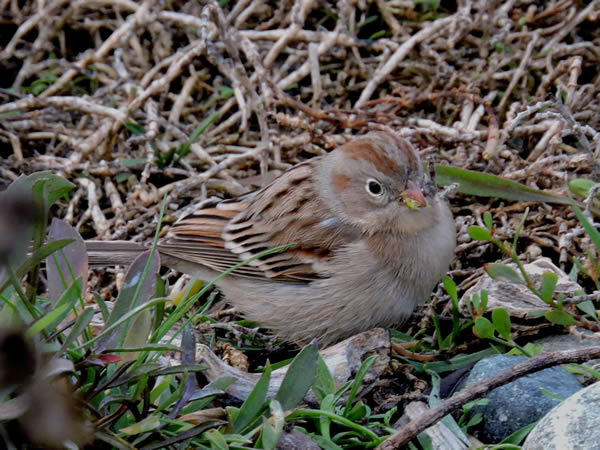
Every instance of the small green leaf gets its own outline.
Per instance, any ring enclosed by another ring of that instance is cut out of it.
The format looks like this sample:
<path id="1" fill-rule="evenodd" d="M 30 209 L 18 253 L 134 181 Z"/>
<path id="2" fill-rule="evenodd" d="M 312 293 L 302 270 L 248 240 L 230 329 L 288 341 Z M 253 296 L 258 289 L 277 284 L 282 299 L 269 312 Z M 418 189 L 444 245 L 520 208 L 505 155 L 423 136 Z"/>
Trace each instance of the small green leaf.
<path id="1" fill-rule="evenodd" d="M 110 313 L 107 306 L 105 301 L 97 294 L 93 292 L 95 302 L 98 306 L 100 313 L 101 313 L 103 322 L 106 323 L 110 315 Z"/>
<path id="2" fill-rule="evenodd" d="M 471 315 L 473 316 L 479 313 L 480 309 L 480 297 L 478 293 L 474 293 L 471 297 L 468 303 Z"/>
<path id="3" fill-rule="evenodd" d="M 356 421 L 360 420 L 364 418 L 370 414 L 370 409 L 362 401 L 358 401 L 351 409 L 346 416 L 349 420 Z"/>
<path id="4" fill-rule="evenodd" d="M 351 389 L 344 409 L 343 416 L 347 417 L 348 413 L 362 382 L 364 377 L 367 373 L 369 369 L 377 359 L 377 354 L 370 356 L 364 360 L 359 368 L 355 377 L 353 381 Z"/>
<path id="5" fill-rule="evenodd" d="M 204 433 L 204 437 L 210 442 L 211 446 L 211 450 L 225 450 L 230 449 L 225 438 L 219 431 L 215 429 L 211 429 Z"/>
<path id="6" fill-rule="evenodd" d="M 207 128 L 217 120 L 220 114 L 217 112 L 215 112 L 201 122 L 192 133 L 190 137 L 188 142 L 189 144 L 193 143 L 198 140 L 201 135 L 205 132 Z"/>
<path id="7" fill-rule="evenodd" d="M 481 227 L 477 226 L 469 226 L 467 231 L 468 231 L 469 236 L 474 240 L 489 241 L 491 241 L 492 237 L 489 231 Z"/>
<path id="8" fill-rule="evenodd" d="M 330 372 L 328 367 L 320 354 L 319 356 L 317 368 L 317 374 L 314 382 L 312 386 L 312 390 L 316 397 L 319 402 L 322 402 L 324 398 L 328 395 L 335 393 L 336 389 L 335 382 Z"/>
<path id="9" fill-rule="evenodd" d="M 219 96 L 221 99 L 225 99 L 230 97 L 234 95 L 234 92 L 232 88 L 228 86 L 223 85 L 221 86 L 220 86 L 218 90 Z"/>
<path id="10" fill-rule="evenodd" d="M 53 322 L 60 320 L 68 314 L 70 310 L 70 305 L 66 304 L 57 307 L 52 311 L 45 315 L 36 322 L 28 329 L 26 333 L 26 337 L 29 338 L 39 333 L 46 328 Z"/>
<path id="11" fill-rule="evenodd" d="M 410 209 L 414 211 L 418 210 L 419 208 L 419 203 L 416 201 L 410 198 L 404 198 L 403 201 L 404 204 Z"/>
<path id="12" fill-rule="evenodd" d="M 487 291 L 484 289 L 482 289 L 480 294 L 481 296 L 481 300 L 480 309 L 481 307 L 480 313 L 482 314 L 486 312 L 487 311 L 488 297 Z"/>
<path id="13" fill-rule="evenodd" d="M 380 30 L 370 35 L 368 39 L 371 40 L 375 40 L 386 35 L 386 30 Z"/>
<path id="14" fill-rule="evenodd" d="M 128 435 L 135 435 L 150 431 L 157 429 L 160 425 L 160 419 L 158 415 L 151 415 L 140 421 L 127 427 L 120 429 L 119 432 Z"/>
<path id="15" fill-rule="evenodd" d="M 106 340 L 110 338 L 117 328 L 118 328 L 133 317 L 134 317 L 142 311 L 149 308 L 155 307 L 158 303 L 168 301 L 164 298 L 157 298 L 140 305 L 124 314 L 110 326 L 106 325 L 100 333 L 88 341 L 74 349 L 75 350 L 88 347 L 93 343 L 102 340 Z M 108 348 L 109 345 L 103 344 L 103 348 Z M 112 312 L 110 317 L 112 317 Z"/>
<path id="16" fill-rule="evenodd" d="M 42 183 L 45 196 L 47 201 L 45 205 L 46 209 L 49 209 L 56 201 L 65 196 L 75 187 L 75 185 L 61 177 L 48 171 L 44 171 L 21 177 L 16 180 L 8 187 L 6 192 L 31 192 L 36 184 Z"/>
<path id="17" fill-rule="evenodd" d="M 58 300 L 54 306 L 57 309 L 63 305 L 67 305 L 69 310 L 75 306 L 76 302 L 82 298 L 82 282 L 81 278 L 77 278 L 79 279 L 73 281 L 70 286 L 66 289 L 62 295 Z M 65 314 L 57 316 L 48 328 L 52 330 L 59 325 L 62 320 L 69 314 L 65 312 Z"/>
<path id="18" fill-rule="evenodd" d="M 454 281 L 448 277 L 444 277 L 442 280 L 443 283 L 446 291 L 452 300 L 454 305 L 457 300 L 457 290 L 456 285 Z"/>
<path id="19" fill-rule="evenodd" d="M 492 311 L 492 322 L 497 332 L 501 336 L 506 340 L 510 342 L 511 340 L 510 332 L 511 330 L 511 322 L 510 317 L 506 309 L 502 308 L 497 308 Z"/>
<path id="20" fill-rule="evenodd" d="M 587 219 L 583 214 L 581 210 L 574 201 L 571 200 L 571 205 L 579 221 L 592 241 L 597 250 L 600 251 L 600 233 Z"/>
<path id="21" fill-rule="evenodd" d="M 238 433 L 242 432 L 263 410 L 270 380 L 271 368 L 268 362 L 259 380 L 242 405 L 236 418 L 233 424 L 233 432 Z"/>
<path id="22" fill-rule="evenodd" d="M 476 425 L 480 423 L 483 419 L 483 417 L 481 413 L 476 413 L 478 414 L 473 415 L 468 422 L 464 428 L 468 430 L 471 427 Z"/>
<path id="23" fill-rule="evenodd" d="M 540 344 L 527 343 L 526 345 L 521 348 L 527 353 L 523 353 L 521 349 L 516 347 L 510 350 L 507 354 L 521 356 L 519 355 L 526 356 L 530 357 L 535 356 L 540 353 L 542 349 L 542 345 Z"/>
<path id="24" fill-rule="evenodd" d="M 537 424 L 539 422 L 537 421 L 523 427 L 516 431 L 511 434 L 502 440 L 500 444 L 511 444 L 517 446 L 521 444 Z"/>
<path id="25" fill-rule="evenodd" d="M 128 180 L 130 176 L 133 176 L 129 173 L 123 172 L 119 173 L 115 176 L 116 183 L 122 183 Z"/>
<path id="26" fill-rule="evenodd" d="M 589 367 L 584 365 L 576 364 L 572 364 L 563 367 L 573 374 L 578 375 L 589 374 L 594 377 L 598 380 L 600 380 L 600 372 Z"/>
<path id="27" fill-rule="evenodd" d="M 150 310 L 143 310 L 129 324 L 121 347 L 126 348 L 142 348 L 148 339 L 152 324 L 152 314 Z M 122 356 L 122 361 L 125 362 L 137 359 L 139 353 L 134 351 L 135 352 L 129 352 Z"/>
<path id="28" fill-rule="evenodd" d="M 136 257 L 128 269 L 123 283 L 109 318 L 105 325 L 104 331 L 119 321 L 128 313 L 137 307 L 147 302 L 152 296 L 155 290 L 155 285 L 156 275 L 160 269 L 160 259 L 156 250 L 153 255 L 150 249 Z M 106 336 L 97 345 L 96 351 L 99 352 L 108 347 L 120 347 L 127 334 L 131 329 L 126 323 L 121 327 Z M 145 321 L 139 325 L 143 325 L 144 329 L 150 326 L 148 321 Z"/>
<path id="29" fill-rule="evenodd" d="M 579 309 L 586 314 L 590 315 L 595 321 L 597 318 L 596 310 L 594 304 L 591 300 L 589 300 L 581 303 L 577 304 L 577 308 Z"/>
<path id="30" fill-rule="evenodd" d="M 147 132 L 146 131 L 143 126 L 140 125 L 134 122 L 129 121 L 124 123 L 125 128 L 133 134 L 136 135 L 143 135 Z"/>
<path id="31" fill-rule="evenodd" d="M 546 309 L 541 309 L 539 310 L 532 310 L 528 311 L 527 315 L 528 317 L 533 319 L 543 317 L 548 310 Z"/>
<path id="32" fill-rule="evenodd" d="M 443 335 L 443 331 L 442 331 L 437 313 L 434 313 L 432 317 L 435 331 L 435 334 L 437 337 L 438 348 L 441 349 L 448 348 L 444 345 L 449 343 L 445 342 L 444 343 Z"/>
<path id="33" fill-rule="evenodd" d="M 39 84 L 37 81 L 32 84 L 31 91 L 34 95 L 37 95 L 44 91 L 48 86 L 47 84 L 40 80 Z"/>
<path id="34" fill-rule="evenodd" d="M 527 207 L 524 212 L 523 216 L 515 232 L 512 245 L 512 248 L 515 249 L 517 248 L 517 242 L 520 234 L 524 226 L 528 216 L 529 212 L 529 207 Z"/>
<path id="35" fill-rule="evenodd" d="M 578 179 L 573 179 L 569 181 L 568 185 L 569 189 L 572 193 L 576 195 L 584 198 L 588 196 L 590 191 L 596 184 L 594 181 L 587 179 L 576 178 Z M 600 196 L 600 193 L 596 195 Z"/>
<path id="36" fill-rule="evenodd" d="M 489 263 L 484 265 L 484 269 L 488 274 L 488 275 L 494 279 L 502 281 L 506 281 L 517 284 L 523 284 L 524 282 L 520 274 L 517 273 L 514 269 L 509 266 L 505 264 L 499 263 Z"/>
<path id="37" fill-rule="evenodd" d="M 491 213 L 489 211 L 485 211 L 483 216 L 483 220 L 488 230 L 491 230 L 493 225 L 493 221 Z"/>
<path id="38" fill-rule="evenodd" d="M 285 424 L 284 409 L 277 400 L 272 400 L 270 403 L 270 407 L 272 415 L 272 419 L 273 425 L 271 425 L 267 419 L 263 417 L 262 449 L 274 449 L 277 445 L 280 436 L 283 430 L 284 422 Z"/>
<path id="39" fill-rule="evenodd" d="M 422 432 L 417 435 L 417 440 L 423 450 L 434 450 L 432 438 L 427 434 L 424 432 Z"/>
<path id="40" fill-rule="evenodd" d="M 478 337 L 484 339 L 488 339 L 494 337 L 494 327 L 488 319 L 483 317 L 478 317 L 475 321 L 473 328 L 473 333 Z"/>
<path id="41" fill-rule="evenodd" d="M 318 361 L 318 352 L 316 343 L 311 343 L 302 349 L 300 353 L 295 357 L 286 374 L 275 397 L 285 411 L 291 410 L 297 406 L 313 383 L 316 376 Z"/>
<path id="42" fill-rule="evenodd" d="M 576 283 L 577 283 L 578 279 L 578 273 L 577 258 L 574 258 L 574 263 L 571 269 L 568 274 L 569 278 Z"/>
<path id="43" fill-rule="evenodd" d="M 323 411 L 334 414 L 337 397 L 333 394 L 328 394 L 320 403 L 320 410 Z M 319 419 L 319 426 L 321 435 L 327 439 L 331 438 L 330 430 L 331 432 L 331 419 L 326 416 L 321 416 Z"/>
<path id="44" fill-rule="evenodd" d="M 543 301 L 549 304 L 552 302 L 554 291 L 558 280 L 558 276 L 552 272 L 545 272 L 542 277 L 542 282 L 541 297 Z"/>
<path id="45" fill-rule="evenodd" d="M 61 348 L 61 352 L 66 350 L 73 342 L 82 335 L 85 329 L 91 321 L 95 313 L 95 307 L 88 307 L 80 314 L 71 330 L 69 335 L 63 343 Z"/>
<path id="46" fill-rule="evenodd" d="M 552 392 L 543 387 L 540 387 L 541 392 L 552 399 L 562 402 L 565 398 L 556 394 L 555 394 Z"/>
<path id="47" fill-rule="evenodd" d="M 190 152 L 190 146 L 200 138 L 200 137 L 220 116 L 220 112 L 215 112 L 201 122 L 192 133 L 189 138 L 188 141 L 176 148 L 172 148 L 165 156 L 159 153 L 157 148 L 157 164 L 162 168 L 170 164 L 174 157 L 175 153 L 177 154 L 177 158 L 175 158 L 174 163 L 177 163 Z"/>
<path id="48" fill-rule="evenodd" d="M 88 258 L 85 244 L 81 236 L 75 229 L 65 222 L 54 217 L 51 222 L 48 241 L 56 241 L 64 239 L 72 239 L 71 243 L 59 251 L 52 254 L 46 260 L 46 266 L 48 290 L 50 298 L 52 304 L 55 304 L 63 293 L 71 284 L 74 279 L 80 279 L 82 283 L 81 288 L 81 292 L 87 292 L 87 279 L 89 275 L 88 266 Z"/>
<path id="49" fill-rule="evenodd" d="M 375 22 L 380 19 L 380 16 L 378 15 L 371 15 L 362 21 L 357 24 L 357 30 L 359 30 L 363 27 L 372 23 Z"/>
<path id="50" fill-rule="evenodd" d="M 570 326 L 576 323 L 575 319 L 569 314 L 563 310 L 550 310 L 552 311 L 547 311 L 544 315 L 547 320 L 554 324 L 566 326 Z"/>
<path id="51" fill-rule="evenodd" d="M 121 165 L 124 167 L 128 168 L 136 166 L 143 165 L 147 162 L 147 159 L 143 158 L 126 158 L 121 161 Z"/>

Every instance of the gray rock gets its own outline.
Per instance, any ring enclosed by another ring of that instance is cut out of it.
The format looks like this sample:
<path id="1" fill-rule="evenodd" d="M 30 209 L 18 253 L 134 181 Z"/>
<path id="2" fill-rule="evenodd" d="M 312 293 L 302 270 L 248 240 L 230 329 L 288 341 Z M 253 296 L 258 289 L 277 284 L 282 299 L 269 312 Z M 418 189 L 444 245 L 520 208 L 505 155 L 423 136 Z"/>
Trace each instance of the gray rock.
<path id="1" fill-rule="evenodd" d="M 548 305 L 535 295 L 523 284 L 516 284 L 506 281 L 493 279 L 485 273 L 477 282 L 477 283 L 466 291 L 459 301 L 459 308 L 463 315 L 470 316 L 468 309 L 468 304 L 474 293 L 480 295 L 483 289 L 488 293 L 487 312 L 502 307 L 508 311 L 511 317 L 527 318 L 531 313 L 551 309 Z M 551 272 L 557 275 L 558 279 L 555 289 L 555 294 L 563 294 L 569 298 L 576 291 L 582 290 L 581 286 L 569 278 L 569 276 L 554 264 L 549 258 L 542 257 L 533 262 L 524 265 L 525 270 L 534 284 L 540 285 L 544 273 Z M 516 264 L 510 263 L 506 264 L 518 272 Z"/>
<path id="2" fill-rule="evenodd" d="M 560 402 L 552 398 L 543 392 L 540 388 L 544 388 L 551 393 L 565 399 L 582 388 L 581 384 L 574 375 L 559 367 L 552 367 L 529 375 L 495 389 L 485 397 L 490 401 L 487 405 L 474 407 L 470 414 L 482 413 L 483 421 L 472 433 L 479 439 L 488 443 L 497 443 L 519 429 L 538 420 Z M 489 377 L 526 359 L 526 357 L 509 355 L 495 355 L 478 362 L 473 368 L 466 382 L 466 386 L 474 384 L 481 380 Z"/>
<path id="3" fill-rule="evenodd" d="M 275 450 L 320 450 L 321 447 L 307 435 L 299 431 L 294 430 L 286 431 L 284 430 L 281 434 Z"/>
<path id="4" fill-rule="evenodd" d="M 536 340 L 531 343 L 542 345 L 542 352 L 547 352 L 582 349 L 598 346 L 598 340 L 593 338 L 582 338 L 583 335 L 591 336 L 595 335 L 592 331 L 581 328 L 575 328 L 579 335 L 567 334 L 548 336 Z M 583 363 L 583 365 L 596 370 L 600 370 L 600 358 Z M 593 376 L 586 374 L 582 376 L 578 376 L 578 378 L 588 384 L 594 380 Z"/>
<path id="5" fill-rule="evenodd" d="M 522 448 L 524 450 L 560 450 L 564 449 L 581 450 L 590 450 L 600 448 L 600 397 L 600 382 L 581 390 L 564 401 L 544 416 L 528 436 Z"/>

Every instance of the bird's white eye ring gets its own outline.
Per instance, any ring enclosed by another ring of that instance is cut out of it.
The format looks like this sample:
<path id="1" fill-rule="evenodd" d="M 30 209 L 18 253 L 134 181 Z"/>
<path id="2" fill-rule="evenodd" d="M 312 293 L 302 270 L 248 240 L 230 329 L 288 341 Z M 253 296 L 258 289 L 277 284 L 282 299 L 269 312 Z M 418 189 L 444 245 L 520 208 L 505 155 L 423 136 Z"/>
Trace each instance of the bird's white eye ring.
<path id="1" fill-rule="evenodd" d="M 365 188 L 368 193 L 372 196 L 375 197 L 379 197 L 383 195 L 384 191 L 383 187 L 380 182 L 375 179 L 371 178 L 369 178 L 366 183 Z"/>

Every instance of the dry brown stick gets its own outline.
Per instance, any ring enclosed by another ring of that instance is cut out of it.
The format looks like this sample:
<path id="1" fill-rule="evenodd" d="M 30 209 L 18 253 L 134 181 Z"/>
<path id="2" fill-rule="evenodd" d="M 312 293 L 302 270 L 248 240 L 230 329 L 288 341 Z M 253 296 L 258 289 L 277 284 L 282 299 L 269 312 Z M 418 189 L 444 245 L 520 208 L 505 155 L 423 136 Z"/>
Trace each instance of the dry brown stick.
<path id="1" fill-rule="evenodd" d="M 253 14 L 259 10 L 263 3 L 259 1 L 251 1 L 249 6 L 242 8 L 244 9 L 235 16 L 231 13 L 229 17 L 231 18 L 235 17 L 235 21 L 234 26 L 239 29 Z M 228 17 L 228 21 L 231 22 L 231 21 Z"/>
<path id="2" fill-rule="evenodd" d="M 93 222 L 94 228 L 98 236 L 102 237 L 107 232 L 109 228 L 107 220 L 99 205 L 97 192 L 94 182 L 86 178 L 79 178 L 78 181 L 81 186 L 87 190 L 88 211 L 90 212 Z"/>
<path id="3" fill-rule="evenodd" d="M 592 0 L 587 6 L 587 7 L 579 11 L 579 12 L 574 19 L 564 22 L 557 33 L 548 41 L 540 53 L 545 53 L 551 50 L 556 44 L 560 42 L 570 33 L 582 22 L 597 8 L 598 4 L 598 0 Z"/>
<path id="4" fill-rule="evenodd" d="M 206 16 L 211 16 L 220 33 L 219 41 L 223 43 L 230 58 L 224 58 L 217 50 L 216 46 L 207 44 L 207 59 L 220 69 L 223 74 L 231 79 L 235 98 L 238 104 L 238 110 L 242 113 L 240 128 L 245 131 L 253 110 L 256 115 L 262 135 L 266 136 L 267 130 L 265 109 L 256 92 L 256 86 L 251 80 L 240 58 L 240 46 L 236 30 L 228 24 L 222 10 L 215 1 L 205 7 Z"/>
<path id="5" fill-rule="evenodd" d="M 181 74 L 185 67 L 195 59 L 206 51 L 206 43 L 204 39 L 200 39 L 191 43 L 187 46 L 177 52 L 177 58 L 169 67 L 165 74 L 151 83 L 148 87 L 137 94 L 127 107 L 128 114 L 136 110 L 151 96 L 163 91 L 169 84 L 174 79 Z M 121 124 L 115 123 L 113 126 L 113 132 L 117 131 Z"/>
<path id="6" fill-rule="evenodd" d="M 377 87 L 404 59 L 416 45 L 439 33 L 439 31 L 454 21 L 459 19 L 462 12 L 435 21 L 426 26 L 401 45 L 394 53 L 390 59 L 375 73 L 363 90 L 355 107 L 360 108 L 369 100 Z"/>
<path id="7" fill-rule="evenodd" d="M 333 39 L 338 46 L 353 47 L 366 47 L 365 42 L 351 36 L 344 34 L 340 34 L 333 31 L 322 31 L 298 30 L 297 33 L 290 37 L 289 42 L 297 41 L 314 42 L 318 43 L 328 39 Z M 286 29 L 274 29 L 270 30 L 239 30 L 240 35 L 252 41 L 275 41 L 280 39 L 287 31 Z M 368 44 L 368 48 L 378 51 L 382 51 L 386 49 L 396 50 L 399 46 L 396 42 L 390 39 L 382 38 L 374 41 Z M 168 18 L 172 20 L 176 20 L 175 13 L 167 12 L 161 12 L 160 17 Z"/>
<path id="8" fill-rule="evenodd" d="M 13 150 L 13 154 L 16 161 L 20 162 L 23 161 L 23 154 L 21 142 L 19 138 L 16 134 L 12 133 L 7 133 L 10 142 Z"/>
<path id="9" fill-rule="evenodd" d="M 530 62 L 530 58 L 534 48 L 539 38 L 539 34 L 536 32 L 534 32 L 518 67 L 514 73 L 508 87 L 506 88 L 505 93 L 498 106 L 498 110 L 503 111 L 504 107 L 506 103 L 509 99 L 512 91 L 521 77 L 525 74 L 525 70 Z"/>
<path id="10" fill-rule="evenodd" d="M 294 2 L 291 13 L 292 21 L 289 28 L 286 31 L 270 49 L 264 60 L 263 65 L 268 70 L 277 57 L 290 40 L 296 35 L 296 33 L 302 29 L 307 15 L 313 7 L 314 1 L 310 0 L 306 0 L 298 2 Z"/>
<path id="11" fill-rule="evenodd" d="M 527 159 L 530 162 L 534 162 L 544 153 L 553 153 L 556 146 L 562 142 L 561 138 L 563 129 L 565 127 L 565 123 L 560 120 L 556 120 L 546 131 L 534 148 Z"/>
<path id="12" fill-rule="evenodd" d="M 72 79 L 76 75 L 94 61 L 100 60 L 108 54 L 114 47 L 118 45 L 122 38 L 140 23 L 143 23 L 148 13 L 149 6 L 149 2 L 144 2 L 140 8 L 133 14 L 129 16 L 125 22 L 116 30 L 109 37 L 94 53 L 90 53 L 76 62 L 74 69 L 70 69 L 63 73 L 59 79 L 39 95 L 42 97 L 49 97 L 56 94 L 64 88 Z"/>
<path id="13" fill-rule="evenodd" d="M 378 446 L 376 450 L 387 450 L 396 449 L 405 445 L 422 431 L 437 422 L 451 412 L 459 408 L 466 403 L 482 396 L 496 388 L 528 374 L 556 365 L 571 363 L 581 363 L 593 359 L 600 358 L 600 346 L 576 350 L 570 350 L 558 352 L 543 353 L 535 357 L 517 364 L 462 391 L 443 401 L 416 420 L 410 422 L 401 428 L 393 435 Z"/>
<path id="14" fill-rule="evenodd" d="M 262 146 L 260 145 L 242 154 L 232 154 L 228 156 L 222 161 L 192 179 L 188 179 L 178 182 L 177 191 L 182 192 L 193 188 L 206 182 L 211 177 L 215 175 L 222 170 L 236 163 L 247 160 L 258 158 L 261 152 L 267 150 Z"/>
<path id="15" fill-rule="evenodd" d="M 72 110 L 92 115 L 98 115 L 108 117 L 118 121 L 122 121 L 126 120 L 126 115 L 117 109 L 93 103 L 79 97 L 71 96 L 56 96 L 47 98 L 37 97 L 26 97 L 0 106 L 0 114 L 12 111 L 27 110 L 51 106 L 59 109 Z"/>
<path id="16" fill-rule="evenodd" d="M 30 17 L 23 23 L 18 28 L 5 48 L 0 55 L 0 59 L 8 60 L 13 54 L 21 38 L 27 34 L 42 21 L 50 17 L 52 11 L 63 6 L 64 4 L 69 2 L 66 0 L 56 0 L 49 4 L 44 8 L 40 8 L 36 14 Z"/>
<path id="17" fill-rule="evenodd" d="M 131 113 L 137 109 L 150 97 L 163 90 L 174 78 L 180 74 L 184 67 L 188 64 L 195 58 L 205 51 L 204 41 L 198 40 L 177 52 L 177 59 L 170 66 L 166 73 L 160 78 L 155 80 L 145 89 L 138 93 L 134 99 L 128 104 L 118 110 L 127 118 Z M 85 156 L 98 147 L 101 142 L 107 142 L 107 137 L 110 133 L 115 134 L 123 124 L 125 120 L 111 120 L 103 123 L 96 132 L 78 145 L 80 152 L 74 155 L 78 157 Z"/>
<path id="18" fill-rule="evenodd" d="M 581 74 L 582 66 L 582 59 L 580 55 L 573 57 L 569 67 L 569 78 L 567 86 L 566 95 L 566 105 L 571 109 L 573 109 L 575 102 L 575 90 L 578 86 L 578 79 Z"/>
<path id="19" fill-rule="evenodd" d="M 312 102 L 313 106 L 318 107 L 322 91 L 322 82 L 321 78 L 320 69 L 318 49 L 318 44 L 314 43 L 310 43 L 308 49 L 308 59 L 310 63 L 311 67 L 311 78 L 313 89 L 313 93 Z"/>
<path id="20" fill-rule="evenodd" d="M 194 71 L 191 76 L 186 79 L 180 92 L 177 96 L 172 108 L 169 114 L 168 121 L 173 124 L 178 124 L 185 103 L 191 99 L 191 91 L 195 88 L 197 81 L 199 78 L 199 72 Z"/>
<path id="21" fill-rule="evenodd" d="M 230 24 L 235 18 L 236 20 L 239 16 L 246 8 L 250 2 L 250 0 L 240 0 L 236 2 L 235 1 L 235 5 L 232 8 L 228 16 L 227 15 L 227 20 Z M 234 26 L 238 27 L 238 23 Z"/>
<path id="22" fill-rule="evenodd" d="M 296 70 L 277 82 L 276 84 L 279 88 L 284 89 L 291 85 L 291 84 L 299 81 L 310 73 L 311 65 L 309 61 L 307 60 Z M 341 27 L 339 21 L 334 31 L 334 34 L 330 35 L 327 39 L 319 43 L 318 50 L 318 55 L 324 55 L 336 44 L 336 36 L 341 33 Z"/>

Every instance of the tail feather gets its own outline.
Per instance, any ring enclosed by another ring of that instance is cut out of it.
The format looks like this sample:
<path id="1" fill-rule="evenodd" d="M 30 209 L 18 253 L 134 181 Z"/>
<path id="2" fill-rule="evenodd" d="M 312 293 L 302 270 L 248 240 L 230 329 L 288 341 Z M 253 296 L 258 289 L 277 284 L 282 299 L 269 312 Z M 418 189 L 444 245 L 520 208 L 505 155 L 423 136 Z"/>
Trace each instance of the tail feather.
<path id="1" fill-rule="evenodd" d="M 85 241 L 88 258 L 88 262 L 90 266 L 101 266 L 128 265 L 141 253 L 148 249 L 142 244 L 126 241 Z"/>

